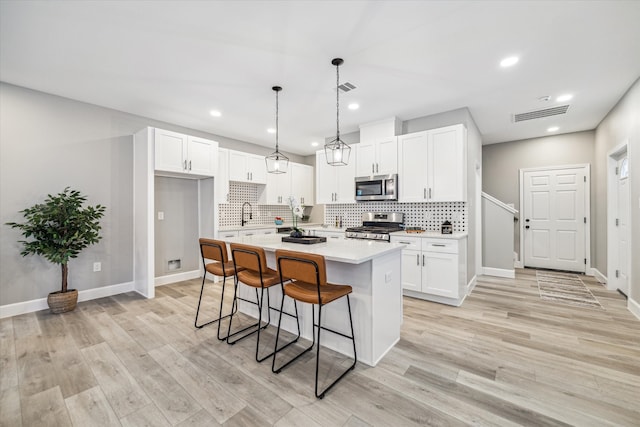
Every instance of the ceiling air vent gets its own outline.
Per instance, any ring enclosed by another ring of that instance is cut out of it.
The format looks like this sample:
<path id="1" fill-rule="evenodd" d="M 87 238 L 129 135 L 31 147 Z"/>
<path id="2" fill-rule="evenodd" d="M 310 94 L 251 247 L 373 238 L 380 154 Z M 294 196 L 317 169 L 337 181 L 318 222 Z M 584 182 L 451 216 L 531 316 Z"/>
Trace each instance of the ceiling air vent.
<path id="1" fill-rule="evenodd" d="M 346 82 L 338 86 L 339 89 L 344 93 L 344 92 L 348 92 L 352 90 L 356 89 L 356 86 L 349 82 Z"/>
<path id="2" fill-rule="evenodd" d="M 523 121 L 542 118 L 552 116 L 564 114 L 568 111 L 569 105 L 560 106 L 523 113 L 515 114 L 513 116 L 513 122 L 515 123 Z"/>

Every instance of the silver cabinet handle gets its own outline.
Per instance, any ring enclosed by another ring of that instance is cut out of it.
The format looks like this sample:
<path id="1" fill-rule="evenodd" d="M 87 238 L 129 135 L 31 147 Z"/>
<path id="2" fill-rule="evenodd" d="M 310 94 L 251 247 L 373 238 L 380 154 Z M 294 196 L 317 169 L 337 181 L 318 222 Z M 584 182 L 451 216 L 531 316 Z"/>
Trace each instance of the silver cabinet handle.
<path id="1" fill-rule="evenodd" d="M 376 164 L 376 173 L 380 172 L 379 171 L 379 166 L 377 162 Z"/>
<path id="2" fill-rule="evenodd" d="M 422 258 L 422 265 L 424 268 L 425 264 L 425 256 L 423 253 Z"/>
<path id="3" fill-rule="evenodd" d="M 375 165 L 376 164 L 372 163 L 372 173 L 375 173 Z"/>
<path id="4" fill-rule="evenodd" d="M 423 190 L 423 198 L 425 199 L 427 198 L 426 191 L 427 191 L 425 187 Z"/>
<path id="5" fill-rule="evenodd" d="M 417 264 L 419 267 L 420 263 L 420 259 L 419 261 L 420 255 L 418 254 L 416 256 L 417 260 Z"/>
<path id="6" fill-rule="evenodd" d="M 193 161 L 189 160 L 189 168 L 187 169 L 192 170 L 192 162 Z"/>
<path id="7" fill-rule="evenodd" d="M 406 244 L 410 244 L 412 243 L 404 241 L 400 241 L 398 243 Z"/>
<path id="8" fill-rule="evenodd" d="M 253 176 L 252 171 L 250 174 L 251 178 L 249 179 L 253 180 Z"/>
<path id="9" fill-rule="evenodd" d="M 247 180 L 251 179 L 249 177 L 249 172 L 247 172 Z"/>
<path id="10" fill-rule="evenodd" d="M 433 189 L 429 188 L 429 199 L 433 198 L 432 197 L 432 190 Z"/>
<path id="11" fill-rule="evenodd" d="M 245 236 L 251 236 L 254 234 L 252 233 L 245 233 Z"/>
<path id="12" fill-rule="evenodd" d="M 184 160 L 184 165 L 183 169 L 186 170 L 187 168 L 187 160 Z"/>
<path id="13" fill-rule="evenodd" d="M 432 246 L 437 247 L 444 247 L 447 245 L 443 244 L 437 244 L 433 243 Z"/>
<path id="14" fill-rule="evenodd" d="M 226 195 L 226 200 L 229 201 L 230 200 L 230 196 L 228 192 Z"/>

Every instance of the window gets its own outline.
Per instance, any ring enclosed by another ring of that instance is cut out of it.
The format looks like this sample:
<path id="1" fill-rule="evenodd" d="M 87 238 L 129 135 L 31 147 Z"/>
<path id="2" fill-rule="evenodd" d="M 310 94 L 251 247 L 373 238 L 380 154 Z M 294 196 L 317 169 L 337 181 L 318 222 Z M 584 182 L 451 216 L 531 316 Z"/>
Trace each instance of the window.
<path id="1" fill-rule="evenodd" d="M 620 179 L 624 179 L 628 178 L 629 171 L 628 168 L 628 157 L 624 157 L 626 158 L 623 158 L 620 164 L 620 172 L 619 170 L 620 175 Z"/>

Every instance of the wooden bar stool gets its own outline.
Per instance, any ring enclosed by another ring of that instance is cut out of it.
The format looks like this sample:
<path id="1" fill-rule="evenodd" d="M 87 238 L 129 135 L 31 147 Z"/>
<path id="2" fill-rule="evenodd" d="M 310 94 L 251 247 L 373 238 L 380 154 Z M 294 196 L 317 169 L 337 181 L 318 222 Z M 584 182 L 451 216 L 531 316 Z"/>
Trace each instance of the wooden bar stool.
<path id="1" fill-rule="evenodd" d="M 200 238 L 199 241 L 201 254 L 204 268 L 204 272 L 194 325 L 197 329 L 218 321 L 218 327 L 217 336 L 219 340 L 223 340 L 227 337 L 220 337 L 220 321 L 225 318 L 230 317 L 237 308 L 234 301 L 231 312 L 232 313 L 222 316 L 226 278 L 230 277 L 234 277 L 234 287 L 237 282 L 236 271 L 232 262 L 228 258 L 226 243 L 222 241 L 204 238 Z M 199 315 L 207 273 L 223 278 L 222 287 L 222 294 L 220 300 L 220 304 L 218 318 L 204 323 L 198 324 Z"/>
<path id="2" fill-rule="evenodd" d="M 276 356 L 279 351 L 278 344 L 282 315 L 279 320 L 272 366 L 272 371 L 277 374 L 304 354 L 312 349 L 315 344 L 315 331 L 318 330 L 318 341 L 316 359 L 315 388 L 315 397 L 322 399 L 329 390 L 350 371 L 354 368 L 357 362 L 357 358 L 349 296 L 353 287 L 346 285 L 327 284 L 325 260 L 324 256 L 285 250 L 276 250 L 277 267 L 281 278 L 285 277 L 291 280 L 287 285 L 283 284 L 283 292 L 282 305 L 284 301 L 284 295 L 288 296 L 293 299 L 297 309 L 296 301 L 298 301 L 318 306 L 318 324 L 315 323 L 315 310 L 312 306 L 313 340 L 311 346 L 307 348 L 280 367 L 276 369 Z M 321 330 L 325 330 L 352 340 L 354 359 L 353 364 L 348 368 L 336 379 L 322 391 L 318 392 L 318 375 L 320 359 L 320 342 Z M 348 312 L 351 331 L 351 336 L 322 326 L 322 307 L 344 296 L 347 298 Z"/>
<path id="3" fill-rule="evenodd" d="M 270 311 L 279 309 L 270 306 L 269 288 L 282 282 L 281 276 L 274 270 L 267 267 L 265 252 L 262 248 L 245 244 L 231 243 L 230 246 L 232 254 L 233 263 L 236 269 L 237 282 L 234 291 L 234 306 L 237 305 L 237 299 L 257 305 L 258 309 L 258 322 L 231 333 L 233 314 L 230 318 L 227 337 L 227 343 L 231 345 L 257 332 L 256 355 L 256 361 L 260 362 L 272 356 L 273 352 L 259 358 L 260 331 L 270 324 Z M 239 297 L 237 291 L 239 283 L 255 288 L 256 296 L 256 302 Z M 262 316 L 265 288 L 267 303 L 267 322 L 262 326 Z M 284 312 L 284 314 L 298 319 L 297 308 L 295 315 Z M 250 331 L 233 340 L 231 338 L 246 331 Z M 298 321 L 298 338 L 300 335 L 300 327 Z M 282 312 L 282 306 L 279 311 Z"/>

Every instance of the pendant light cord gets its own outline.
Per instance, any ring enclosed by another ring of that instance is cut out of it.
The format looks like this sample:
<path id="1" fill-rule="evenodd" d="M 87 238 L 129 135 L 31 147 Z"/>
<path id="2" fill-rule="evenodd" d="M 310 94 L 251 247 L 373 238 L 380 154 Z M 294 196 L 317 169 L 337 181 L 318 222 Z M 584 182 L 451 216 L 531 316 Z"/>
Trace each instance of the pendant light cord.
<path id="1" fill-rule="evenodd" d="M 279 112 L 278 93 L 280 91 L 276 91 L 276 153 L 279 153 L 278 144 L 278 137 L 279 127 L 278 120 Z"/>
<path id="2" fill-rule="evenodd" d="M 340 141 L 339 119 L 339 65 L 336 65 L 336 72 L 337 76 L 336 81 L 336 109 L 337 113 L 336 118 L 336 141 Z"/>

